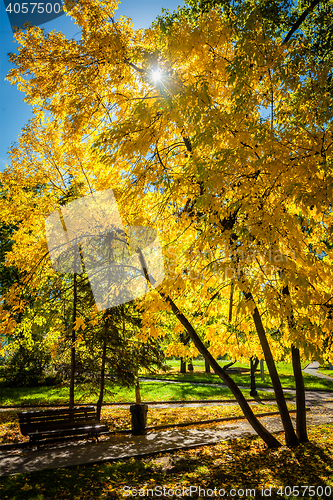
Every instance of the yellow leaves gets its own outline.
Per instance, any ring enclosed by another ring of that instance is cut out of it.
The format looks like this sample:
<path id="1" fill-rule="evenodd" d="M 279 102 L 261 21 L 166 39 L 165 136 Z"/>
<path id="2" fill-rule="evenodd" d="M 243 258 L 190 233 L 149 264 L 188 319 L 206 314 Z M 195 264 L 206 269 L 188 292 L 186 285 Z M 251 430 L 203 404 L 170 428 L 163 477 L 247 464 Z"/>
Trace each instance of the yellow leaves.
<path id="1" fill-rule="evenodd" d="M 278 304 L 278 276 L 273 273 L 283 268 L 297 296 L 297 310 L 303 315 L 308 306 L 330 296 L 331 276 L 328 262 L 321 267 L 307 247 L 311 242 L 321 254 L 325 235 L 321 218 L 328 189 L 325 179 L 330 173 L 318 160 L 317 152 L 329 147 L 331 139 L 315 132 L 311 97 L 301 90 L 308 84 L 297 75 L 291 76 L 286 56 L 301 47 L 296 41 L 282 48 L 280 42 L 264 35 L 261 19 L 255 13 L 249 20 L 249 43 L 235 45 L 234 29 L 216 8 L 192 22 L 188 16 L 179 16 L 165 33 L 161 35 L 161 23 L 145 31 L 134 31 L 129 18 L 109 23 L 117 6 L 117 1 L 89 0 L 82 2 L 67 2 L 65 9 L 83 29 L 79 43 L 58 33 L 45 34 L 38 27 L 16 35 L 20 48 L 13 60 L 16 67 L 7 78 L 25 91 L 27 100 L 38 113 L 22 133 L 18 145 L 11 150 L 11 165 L 1 179 L 10 202 L 0 201 L 4 221 L 21 224 L 7 262 L 26 272 L 31 290 L 37 291 L 53 273 L 49 261 L 39 262 L 47 249 L 42 224 L 44 218 L 55 209 L 68 188 L 68 178 L 81 187 L 80 195 L 115 187 L 124 220 L 140 225 L 158 224 L 166 247 L 175 244 L 175 251 L 164 254 L 168 277 L 160 288 L 170 295 L 217 352 L 249 353 L 258 350 L 258 344 L 249 340 L 255 303 L 242 301 L 242 293 L 251 289 L 261 313 L 266 310 L 283 318 L 286 312 Z M 172 331 L 168 308 L 154 291 L 137 303 L 146 308 L 141 335 L 157 337 L 169 329 L 175 337 L 185 331 L 179 322 Z M 218 250 L 228 245 L 234 233 L 249 259 L 239 263 L 218 256 Z M 266 254 L 250 260 L 252 245 L 275 249 L 277 240 L 284 252 L 282 261 Z M 233 322 L 228 321 L 228 295 L 223 290 L 224 282 L 231 278 L 235 281 Z M 13 288 L 6 299 L 16 312 L 22 312 L 26 304 L 19 299 L 20 289 Z M 302 229 L 297 219 L 300 209 L 310 212 L 305 196 L 314 203 L 313 213 Z M 158 85 L 150 81 L 149 72 L 158 62 L 164 76 Z M 75 318 L 75 332 L 87 328 L 83 318 Z M 15 327 L 8 316 L 3 316 L 2 329 Z M 248 283 L 241 283 L 239 268 L 249 272 Z M 263 120 L 262 105 L 269 114 L 271 104 L 274 108 L 273 125 L 270 114 Z M 312 68 L 317 78 L 323 78 L 325 69 Z M 317 297 L 309 295 L 310 282 L 317 290 Z M 88 324 L 98 326 L 98 318 L 92 315 Z M 296 255 L 287 261 L 284 257 L 290 251 Z M 173 351 L 186 353 L 178 344 Z M 42 113 L 51 115 L 50 120 L 43 120 Z M 283 343 L 289 338 L 284 331 Z"/>
<path id="2" fill-rule="evenodd" d="M 178 357 L 182 357 L 185 359 L 189 359 L 197 356 L 198 354 L 198 350 L 192 345 L 184 345 L 183 343 L 175 342 L 171 344 L 169 344 L 166 348 L 165 353 L 166 357 L 170 357 L 174 356 Z"/>
<path id="3" fill-rule="evenodd" d="M 14 318 L 10 317 L 9 317 L 5 319 L 7 320 L 5 321 L 0 323 L 0 332 L 4 337 L 7 336 L 11 336 L 15 330 L 17 325 L 17 324 Z"/>
<path id="4" fill-rule="evenodd" d="M 78 317 L 77 317 L 75 321 L 74 330 L 76 331 L 80 329 L 78 328 L 82 328 L 83 331 L 86 327 L 86 326 L 82 318 Z"/>
<path id="5" fill-rule="evenodd" d="M 0 309 L 0 320 L 3 321 L 7 321 L 10 317 L 10 311 L 2 309 L 1 307 Z"/>
<path id="6" fill-rule="evenodd" d="M 158 329 L 153 325 L 151 325 L 150 328 L 150 336 L 154 338 L 158 338 L 160 335 L 160 333 Z"/>
<path id="7" fill-rule="evenodd" d="M 94 326 L 92 327 L 96 326 L 99 322 L 99 317 L 98 319 L 97 314 L 96 316 L 94 311 L 92 314 L 92 319 L 90 321 L 91 326 Z"/>

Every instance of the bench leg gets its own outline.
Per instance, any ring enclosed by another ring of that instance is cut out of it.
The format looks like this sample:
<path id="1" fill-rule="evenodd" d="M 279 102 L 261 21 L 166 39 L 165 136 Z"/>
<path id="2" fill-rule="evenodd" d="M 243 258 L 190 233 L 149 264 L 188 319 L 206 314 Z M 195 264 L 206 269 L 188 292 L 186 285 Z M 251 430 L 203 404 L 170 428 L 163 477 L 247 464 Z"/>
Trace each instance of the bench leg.
<path id="1" fill-rule="evenodd" d="M 33 448 L 33 447 L 37 445 L 37 449 L 39 449 L 39 443 L 40 442 L 36 441 L 36 438 L 32 438 L 30 437 L 29 445 Z"/>

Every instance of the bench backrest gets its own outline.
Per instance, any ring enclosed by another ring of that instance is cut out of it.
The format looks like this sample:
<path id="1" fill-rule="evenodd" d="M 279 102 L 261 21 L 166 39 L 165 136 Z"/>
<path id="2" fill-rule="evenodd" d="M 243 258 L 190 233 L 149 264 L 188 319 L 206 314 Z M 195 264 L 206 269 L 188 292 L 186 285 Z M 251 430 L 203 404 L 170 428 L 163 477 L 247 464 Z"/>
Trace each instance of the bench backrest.
<path id="1" fill-rule="evenodd" d="M 69 409 L 57 409 L 34 412 L 23 412 L 18 415 L 21 432 L 24 436 L 32 432 L 52 430 L 59 430 L 85 424 L 98 422 L 96 412 L 93 406 L 86 407 Z"/>

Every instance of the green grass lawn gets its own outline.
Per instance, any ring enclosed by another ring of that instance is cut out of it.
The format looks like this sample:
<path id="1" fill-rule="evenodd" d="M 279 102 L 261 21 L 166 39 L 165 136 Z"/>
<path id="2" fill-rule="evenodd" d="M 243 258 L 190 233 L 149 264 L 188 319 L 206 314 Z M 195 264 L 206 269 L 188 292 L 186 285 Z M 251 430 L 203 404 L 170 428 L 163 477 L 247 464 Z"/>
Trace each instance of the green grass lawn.
<path id="1" fill-rule="evenodd" d="M 185 374 L 179 374 L 179 368 L 180 362 L 177 360 L 172 360 L 167 363 L 170 368 L 169 373 L 161 373 L 153 376 L 153 378 L 162 378 L 183 381 L 188 381 L 216 383 L 223 383 L 218 375 L 212 373 L 208 374 L 204 373 L 204 362 L 199 360 L 194 360 L 194 370 L 193 375 L 188 372 Z M 283 388 L 295 388 L 295 384 L 292 367 L 292 363 L 277 362 L 276 365 Z M 303 373 L 305 388 L 309 390 L 313 389 L 320 390 L 333 391 L 333 381 L 323 379 Z M 230 372 L 230 375 L 237 384 L 241 386 L 250 386 L 250 374 L 239 374 Z M 264 363 L 265 369 L 265 378 L 262 382 L 259 371 L 256 374 L 256 381 L 257 387 L 272 387 L 272 383 L 267 368 L 266 363 Z M 236 363 L 232 368 L 249 368 L 249 364 Z M 226 364 L 228 361 L 219 361 L 220 365 Z M 305 362 L 302 367 L 306 366 L 307 362 Z"/>
<path id="2" fill-rule="evenodd" d="M 227 494 L 234 490 L 227 498 L 252 500 L 264 497 L 261 490 L 266 489 L 266 496 L 273 500 L 302 498 L 303 500 L 332 498 L 333 486 L 333 425 L 321 425 L 309 428 L 310 443 L 291 449 L 284 446 L 277 450 L 268 450 L 262 441 L 257 437 L 224 441 L 216 445 L 197 448 L 172 454 L 167 453 L 141 459 L 132 458 L 92 465 L 79 466 L 14 475 L 0 479 L 1 500 L 114 500 L 126 498 L 123 493 L 133 492 L 128 498 L 141 497 L 152 498 L 152 491 L 157 491 L 180 488 L 188 489 L 192 486 L 192 495 L 180 498 L 204 499 L 209 497 L 197 494 L 199 487 L 205 490 L 224 489 Z M 293 486 L 298 487 L 299 495 L 291 495 L 290 490 Z M 162 494 L 161 499 L 173 498 Z M 279 440 L 283 441 L 283 435 L 279 433 Z M 311 490 L 305 488 L 311 486 Z"/>
<path id="3" fill-rule="evenodd" d="M 333 379 L 333 371 L 332 369 L 328 369 L 328 367 L 319 367 L 318 372 L 326 375 L 332 377 L 332 381 Z"/>
<path id="4" fill-rule="evenodd" d="M 189 382 L 199 382 L 217 384 L 222 384 L 221 378 L 212 373 L 208 374 L 204 373 L 204 362 L 200 360 L 194 360 L 194 373 L 179 374 L 179 360 L 168 360 L 170 371 L 166 373 L 160 373 L 155 375 L 142 373 L 142 376 L 163 379 L 170 379 L 185 382 L 181 384 L 175 384 L 146 381 L 141 382 L 142 401 L 185 400 L 234 398 L 229 388 L 193 385 Z M 23 404 L 39 404 L 68 403 L 69 397 L 69 387 L 64 385 L 55 387 L 47 386 L 15 388 L 3 388 L 1 392 L 2 400 L 0 404 L 4 405 Z M 105 402 L 134 402 L 135 397 L 134 389 L 113 385 L 106 383 L 107 388 L 110 392 L 105 397 Z M 307 374 L 303 374 L 306 389 L 333 391 L 333 381 L 322 379 Z M 283 388 L 295 388 L 295 383 L 291 363 L 284 363 L 280 362 L 277 366 Z M 93 392 L 91 387 L 77 386 L 74 400 L 78 403 L 95 403 L 98 398 L 97 392 Z M 259 389 L 258 395 L 265 398 L 265 393 L 260 388 L 273 386 L 265 365 L 265 381 L 261 380 L 259 372 L 256 376 L 256 382 Z M 238 385 L 250 388 L 250 374 L 243 374 L 231 373 L 233 379 Z M 249 389 L 242 389 L 243 394 L 249 398 Z M 245 364 L 237 363 L 233 367 L 249 367 Z M 221 364 L 227 363 L 221 360 Z"/>
<path id="5" fill-rule="evenodd" d="M 213 399 L 234 399 L 230 389 L 221 387 L 201 386 L 192 385 L 191 383 L 174 384 L 149 381 L 140 383 L 142 400 L 147 401 L 182 400 Z M 61 403 L 68 404 L 69 398 L 69 390 L 68 386 L 51 387 L 49 386 L 42 386 L 38 387 L 6 388 L 2 389 L 2 405 L 43 404 Z M 135 396 L 134 388 L 127 388 L 105 384 L 110 391 L 104 398 L 104 402 L 135 402 Z M 86 388 L 77 387 L 75 393 L 75 403 L 96 403 L 99 395 L 93 394 Z M 258 391 L 259 397 L 270 397 L 265 392 Z M 250 398 L 249 389 L 241 391 L 246 397 Z"/>

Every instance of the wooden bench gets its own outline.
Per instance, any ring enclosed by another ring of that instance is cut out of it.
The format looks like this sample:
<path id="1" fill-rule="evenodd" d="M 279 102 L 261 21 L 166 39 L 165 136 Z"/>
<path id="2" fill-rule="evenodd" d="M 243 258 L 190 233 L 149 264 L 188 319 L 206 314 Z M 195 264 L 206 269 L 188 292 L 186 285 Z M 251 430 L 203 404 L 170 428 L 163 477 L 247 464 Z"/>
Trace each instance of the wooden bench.
<path id="1" fill-rule="evenodd" d="M 79 407 L 71 409 L 56 409 L 32 412 L 32 411 L 23 412 L 18 415 L 21 433 L 26 436 L 29 436 L 32 445 L 37 444 L 38 449 L 40 443 L 58 441 L 63 437 L 76 436 L 89 436 L 94 437 L 98 440 L 98 434 L 100 434 L 108 432 L 108 426 L 100 424 L 95 410 L 93 406 Z"/>

